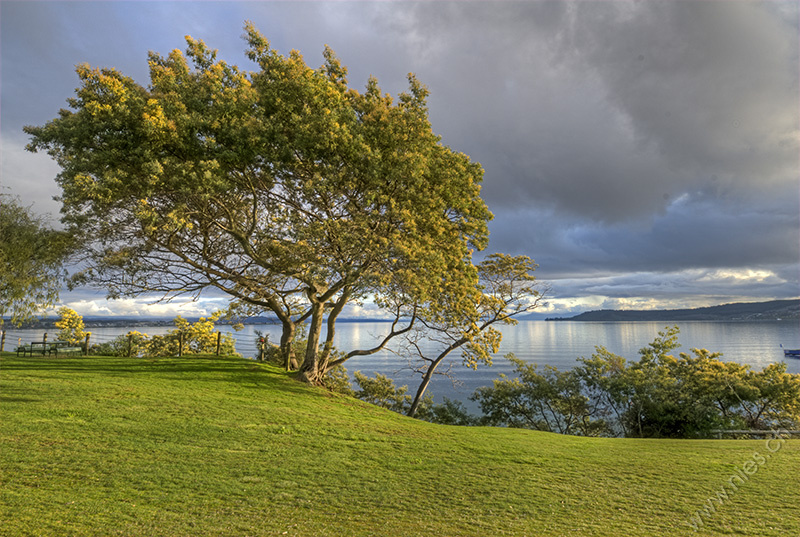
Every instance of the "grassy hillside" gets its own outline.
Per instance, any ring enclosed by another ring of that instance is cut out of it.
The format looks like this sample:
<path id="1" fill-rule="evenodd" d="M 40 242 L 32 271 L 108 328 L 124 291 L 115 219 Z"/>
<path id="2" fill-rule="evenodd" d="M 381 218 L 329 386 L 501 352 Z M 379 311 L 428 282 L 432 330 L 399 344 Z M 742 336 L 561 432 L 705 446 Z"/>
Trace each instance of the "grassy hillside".
<path id="1" fill-rule="evenodd" d="M 19 358 L 5 353 L 0 361 L 0 535 L 259 536 L 263 535 L 332 536 L 642 535 L 692 535 L 691 517 L 704 510 L 701 535 L 787 536 L 800 534 L 800 441 L 671 441 L 575 438 L 521 430 L 447 427 L 412 420 L 357 401 L 301 385 L 274 368 L 238 359 Z"/>

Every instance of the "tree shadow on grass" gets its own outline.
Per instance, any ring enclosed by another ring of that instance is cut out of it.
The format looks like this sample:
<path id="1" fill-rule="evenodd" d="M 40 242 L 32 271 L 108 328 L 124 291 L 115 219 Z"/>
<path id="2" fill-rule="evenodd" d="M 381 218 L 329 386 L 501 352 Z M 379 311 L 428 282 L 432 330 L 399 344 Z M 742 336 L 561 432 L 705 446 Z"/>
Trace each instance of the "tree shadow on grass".
<path id="1" fill-rule="evenodd" d="M 4 395 L 0 395 L 0 404 L 7 403 L 33 403 L 38 402 L 41 400 L 39 399 L 20 397 L 12 397 Z"/>

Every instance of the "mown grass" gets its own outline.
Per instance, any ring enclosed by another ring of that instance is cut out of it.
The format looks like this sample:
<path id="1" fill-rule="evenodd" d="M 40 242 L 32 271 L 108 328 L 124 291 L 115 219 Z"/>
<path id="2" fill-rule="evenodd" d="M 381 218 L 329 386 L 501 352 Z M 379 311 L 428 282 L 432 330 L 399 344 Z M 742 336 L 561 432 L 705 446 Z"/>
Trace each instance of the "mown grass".
<path id="1" fill-rule="evenodd" d="M 149 360 L 102 357 L 20 358 L 5 353 L 0 362 L 0 535 L 259 536 L 263 535 L 348 536 L 626 535 L 631 536 L 692 535 L 690 520 L 757 453 L 771 456 L 721 502 L 716 503 L 697 535 L 800 536 L 800 440 L 769 444 L 764 441 L 684 441 L 576 438 L 521 430 L 449 427 L 415 421 L 358 401 L 300 384 L 278 369 L 244 360 L 201 357 Z"/>

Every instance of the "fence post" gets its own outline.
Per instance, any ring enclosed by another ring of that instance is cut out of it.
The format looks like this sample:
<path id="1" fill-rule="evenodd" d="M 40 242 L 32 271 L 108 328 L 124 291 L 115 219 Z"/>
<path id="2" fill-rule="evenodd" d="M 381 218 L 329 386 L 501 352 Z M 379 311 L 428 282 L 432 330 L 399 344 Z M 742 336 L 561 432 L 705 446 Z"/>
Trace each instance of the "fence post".
<path id="1" fill-rule="evenodd" d="M 91 332 L 87 332 L 85 337 L 84 348 L 84 355 L 88 356 L 89 346 L 89 344 Z"/>
<path id="2" fill-rule="evenodd" d="M 217 331 L 216 351 L 216 356 L 218 357 L 220 356 L 221 348 L 221 331 Z"/>
<path id="3" fill-rule="evenodd" d="M 128 334 L 128 342 L 127 357 L 131 359 L 132 351 L 132 343 L 133 335 L 130 331 Z"/>
<path id="4" fill-rule="evenodd" d="M 6 331 L 4 330 L 1 331 L 0 340 L 0 352 L 2 352 L 4 351 L 4 347 L 6 336 Z"/>

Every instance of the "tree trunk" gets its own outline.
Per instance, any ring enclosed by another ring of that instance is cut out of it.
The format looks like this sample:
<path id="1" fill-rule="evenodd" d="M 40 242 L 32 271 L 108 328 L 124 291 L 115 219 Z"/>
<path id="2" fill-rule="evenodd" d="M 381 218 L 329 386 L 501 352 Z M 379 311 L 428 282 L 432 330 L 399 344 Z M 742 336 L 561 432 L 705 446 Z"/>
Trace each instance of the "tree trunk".
<path id="1" fill-rule="evenodd" d="M 292 322 L 288 320 L 282 320 L 282 328 L 283 326 L 280 344 L 280 350 L 283 357 L 286 370 L 289 371 L 293 368 L 292 363 L 296 363 L 292 344 L 294 340 L 296 329 L 296 325 Z"/>
<path id="2" fill-rule="evenodd" d="M 333 307 L 328 314 L 326 332 L 326 339 L 322 349 L 322 353 L 318 360 L 320 373 L 320 377 L 324 377 L 327 372 L 332 368 L 329 363 L 334 341 L 336 327 L 335 326 L 337 318 L 349 300 L 351 293 L 350 287 L 345 287 L 342 292 L 342 295 L 338 298 Z"/>
<path id="3" fill-rule="evenodd" d="M 301 380 L 313 384 L 320 384 L 324 375 L 325 371 L 320 368 L 319 359 L 320 355 L 319 350 L 319 342 L 323 322 L 324 306 L 323 302 L 316 301 L 312 305 L 312 313 L 304 362 L 301 367 Z"/>
<path id="4" fill-rule="evenodd" d="M 414 417 L 418 409 L 424 394 L 431 380 L 437 366 L 438 366 L 438 362 L 437 362 L 430 365 L 425 373 L 410 407 L 407 414 L 410 417 Z"/>
<path id="5" fill-rule="evenodd" d="M 414 417 L 418 409 L 425 391 L 426 390 L 435 371 L 442 361 L 454 350 L 460 347 L 469 340 L 463 337 L 453 343 L 439 354 L 436 359 L 432 361 L 427 369 L 410 408 L 407 414 L 410 417 Z"/>

